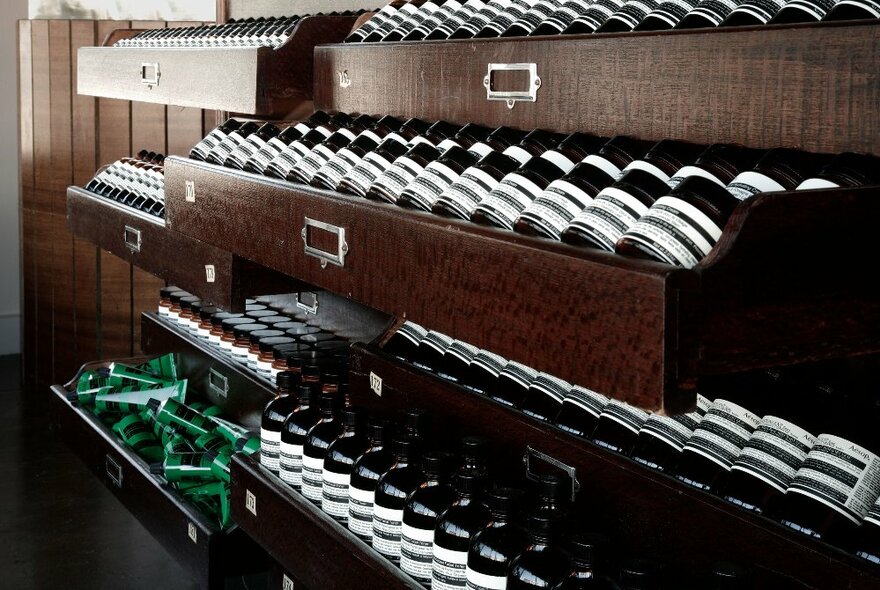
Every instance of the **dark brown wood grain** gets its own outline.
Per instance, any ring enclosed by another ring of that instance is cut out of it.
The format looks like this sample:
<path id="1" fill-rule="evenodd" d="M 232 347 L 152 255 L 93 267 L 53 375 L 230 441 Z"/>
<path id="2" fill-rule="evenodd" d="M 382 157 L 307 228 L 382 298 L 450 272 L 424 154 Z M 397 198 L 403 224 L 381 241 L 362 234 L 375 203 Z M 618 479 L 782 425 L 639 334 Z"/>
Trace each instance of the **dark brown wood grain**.
<path id="1" fill-rule="evenodd" d="M 610 533 L 622 555 L 651 555 L 679 570 L 704 571 L 715 560 L 747 564 L 754 569 L 756 590 L 806 590 L 871 589 L 880 584 L 880 572 L 873 565 L 840 550 L 797 533 L 777 523 L 739 509 L 714 496 L 702 492 L 547 424 L 533 420 L 514 410 L 390 358 L 371 347 L 354 346 L 351 379 L 352 402 L 381 414 L 391 408 L 423 407 L 430 412 L 432 423 L 438 424 L 436 446 L 465 434 L 481 434 L 490 440 L 494 457 L 523 456 L 526 444 L 576 468 L 581 487 L 577 500 L 585 515 L 579 526 Z M 382 378 L 381 398 L 370 390 L 370 374 Z"/>
<path id="2" fill-rule="evenodd" d="M 259 465 L 258 460 L 237 454 L 232 459 L 232 507 L 234 520 L 285 569 L 291 572 L 296 580 L 301 581 L 305 588 L 328 590 L 357 588 L 418 589 L 421 585 L 392 564 L 296 491 Z M 248 491 L 256 498 L 256 515 L 244 507 Z"/>
<path id="3" fill-rule="evenodd" d="M 260 570 L 265 567 L 265 554 L 238 528 L 220 532 L 218 525 L 163 486 L 157 478 L 149 473 L 147 464 L 128 450 L 109 429 L 92 416 L 71 405 L 65 398 L 66 390 L 60 386 L 52 386 L 50 396 L 50 406 L 53 428 L 64 442 L 168 551 L 170 555 L 189 571 L 200 587 L 213 590 L 224 588 L 224 577 Z M 108 475 L 108 469 L 122 475 L 119 486 Z M 191 526 L 194 530 L 195 541 L 190 535 Z"/>
<path id="4" fill-rule="evenodd" d="M 795 146 L 812 151 L 839 152 L 849 150 L 880 153 L 880 112 L 880 81 L 875 75 L 880 32 L 874 23 L 857 22 L 680 31 L 589 35 L 572 37 L 333 45 L 315 50 L 315 106 L 320 109 L 399 115 L 529 129 L 547 128 L 559 131 L 587 131 L 601 135 L 625 134 L 647 139 L 675 138 L 702 143 L 737 142 L 756 147 Z M 520 102 L 511 110 L 502 102 L 488 102 L 483 81 L 489 63 L 535 63 L 541 82 L 536 103 Z M 338 73 L 347 71 L 352 84 L 341 88 Z"/>
<path id="5" fill-rule="evenodd" d="M 277 49 L 261 48 L 184 49 L 157 49 L 106 47 L 82 48 L 79 58 L 78 93 L 96 96 L 281 117 L 289 113 L 301 102 L 310 100 L 312 95 L 312 61 L 310 57 L 315 44 L 341 41 L 350 29 L 355 17 L 320 17 L 303 18 L 296 26 L 287 42 Z M 143 63 L 158 63 L 161 74 L 158 85 L 149 86 L 142 83 L 140 72 Z"/>

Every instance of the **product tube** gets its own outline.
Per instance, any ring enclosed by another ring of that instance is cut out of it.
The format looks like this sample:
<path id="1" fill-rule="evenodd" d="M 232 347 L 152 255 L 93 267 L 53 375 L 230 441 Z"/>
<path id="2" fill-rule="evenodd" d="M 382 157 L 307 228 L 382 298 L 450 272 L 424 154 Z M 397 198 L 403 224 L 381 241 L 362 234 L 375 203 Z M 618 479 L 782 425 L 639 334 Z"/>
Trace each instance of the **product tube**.
<path id="1" fill-rule="evenodd" d="M 117 411 L 127 413 L 137 413 L 146 408 L 149 401 L 154 399 L 160 401 L 171 399 L 182 402 L 185 398 L 187 387 L 187 380 L 177 382 L 172 386 L 159 389 L 149 389 L 118 392 L 102 392 L 95 395 L 95 406 L 98 411 Z"/>
<path id="2" fill-rule="evenodd" d="M 176 424 L 195 438 L 213 431 L 214 425 L 210 419 L 173 399 L 168 399 L 164 401 L 150 400 L 146 406 L 151 409 L 157 421 L 164 424 Z"/>
<path id="3" fill-rule="evenodd" d="M 163 462 L 150 464 L 150 473 L 157 475 L 162 475 L 167 481 L 173 482 L 216 479 L 211 469 L 212 462 L 207 453 L 181 453 L 181 454 L 168 454 Z"/>

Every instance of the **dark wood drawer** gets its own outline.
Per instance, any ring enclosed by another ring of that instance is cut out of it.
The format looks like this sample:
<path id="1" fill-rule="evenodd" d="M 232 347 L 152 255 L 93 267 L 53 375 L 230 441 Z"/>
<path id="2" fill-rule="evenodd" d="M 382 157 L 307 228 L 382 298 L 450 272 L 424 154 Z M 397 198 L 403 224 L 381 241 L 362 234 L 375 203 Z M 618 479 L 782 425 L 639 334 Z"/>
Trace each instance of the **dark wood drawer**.
<path id="1" fill-rule="evenodd" d="M 233 310 L 242 308 L 245 297 L 266 292 L 292 290 L 301 285 L 292 278 L 270 271 L 235 255 L 230 251 L 172 230 L 162 219 L 146 214 L 104 198 L 78 187 L 69 187 L 67 193 L 68 228 L 76 236 L 86 240 L 142 269 L 226 309 Z"/>
<path id="2" fill-rule="evenodd" d="M 296 26 L 286 43 L 278 48 L 166 48 L 84 47 L 78 51 L 77 80 L 77 93 L 86 95 L 189 107 L 281 117 L 291 112 L 297 105 L 312 98 L 312 53 L 315 46 L 322 43 L 339 42 L 349 33 L 356 17 L 312 16 L 303 18 Z M 130 37 L 139 31 L 115 31 L 104 44 L 109 45 L 121 38 Z"/>
<path id="3" fill-rule="evenodd" d="M 578 499 L 584 513 L 578 527 L 609 533 L 625 555 L 651 555 L 673 567 L 704 571 L 715 561 L 735 562 L 754 569 L 756 590 L 870 590 L 880 586 L 880 569 L 872 563 L 791 530 L 774 521 L 743 510 L 635 462 L 524 414 L 391 358 L 371 346 L 356 346 L 353 351 L 351 382 L 352 403 L 380 415 L 389 415 L 396 409 L 419 406 L 429 411 L 438 446 L 446 439 L 450 444 L 462 435 L 481 434 L 490 440 L 495 471 L 507 466 L 520 465 L 526 444 L 574 468 L 581 487 Z M 381 396 L 373 389 L 376 376 L 381 380 Z"/>
<path id="4" fill-rule="evenodd" d="M 217 525 L 167 488 L 154 476 L 150 474 L 148 465 L 124 446 L 111 431 L 95 417 L 73 406 L 66 398 L 67 389 L 59 384 L 51 387 L 50 406 L 53 428 L 65 443 L 143 525 L 193 577 L 204 588 L 217 589 L 224 588 L 224 577 L 262 570 L 268 565 L 265 554 L 238 526 L 222 532 Z"/>

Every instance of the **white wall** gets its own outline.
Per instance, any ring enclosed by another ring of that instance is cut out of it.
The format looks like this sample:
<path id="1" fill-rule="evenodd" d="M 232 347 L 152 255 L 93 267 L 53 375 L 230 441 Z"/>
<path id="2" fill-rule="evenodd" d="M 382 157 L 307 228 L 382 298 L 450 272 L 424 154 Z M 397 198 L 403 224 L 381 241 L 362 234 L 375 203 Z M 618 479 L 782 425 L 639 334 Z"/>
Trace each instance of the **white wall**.
<path id="1" fill-rule="evenodd" d="M 17 43 L 17 20 L 27 18 L 28 12 L 28 0 L 1 0 L 0 5 L 0 80 L 4 81 L 0 86 L 0 134 L 3 139 L 0 143 L 0 355 L 20 353 L 20 253 L 19 230 L 19 157 L 18 90 L 16 82 L 18 74 Z"/>

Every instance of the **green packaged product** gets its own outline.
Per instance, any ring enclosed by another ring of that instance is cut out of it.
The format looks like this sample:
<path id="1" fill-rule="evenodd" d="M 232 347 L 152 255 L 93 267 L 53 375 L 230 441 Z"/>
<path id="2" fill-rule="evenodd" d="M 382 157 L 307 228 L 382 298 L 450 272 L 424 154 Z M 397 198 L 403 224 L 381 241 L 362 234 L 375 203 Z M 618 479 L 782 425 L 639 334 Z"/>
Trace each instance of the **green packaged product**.
<path id="1" fill-rule="evenodd" d="M 168 482 L 197 481 L 217 479 L 212 472 L 211 465 L 213 460 L 204 453 L 198 452 L 190 453 L 168 454 L 162 462 L 150 465 L 150 473 L 163 476 Z"/>
<path id="2" fill-rule="evenodd" d="M 234 450 L 231 444 L 224 438 L 212 433 L 208 433 L 195 439 L 194 443 L 197 449 L 207 452 L 224 453 L 231 454 Z"/>
<path id="3" fill-rule="evenodd" d="M 156 420 L 161 423 L 178 425 L 191 436 L 198 437 L 211 432 L 215 426 L 211 420 L 187 406 L 173 399 L 168 399 L 163 401 L 155 400 L 150 400 L 147 405 L 151 410 Z"/>
<path id="4" fill-rule="evenodd" d="M 213 453 L 210 452 L 206 454 L 211 461 L 211 471 L 217 479 L 227 483 L 231 482 L 230 473 L 230 467 L 231 459 L 230 455 Z"/>
<path id="5" fill-rule="evenodd" d="M 156 400 L 163 401 L 167 399 L 174 399 L 178 401 L 184 401 L 187 385 L 187 380 L 176 381 L 173 385 L 157 389 L 139 389 L 115 392 L 102 391 L 95 396 L 95 406 L 98 411 L 117 411 L 133 413 L 139 412 L 146 408 L 150 400 Z"/>
<path id="6" fill-rule="evenodd" d="M 137 415 L 131 414 L 124 417 L 113 425 L 112 430 L 118 434 L 125 444 L 133 450 L 138 455 L 149 461 L 161 460 L 164 454 L 164 452 L 158 440 L 152 432 L 147 424 Z"/>
<path id="7" fill-rule="evenodd" d="M 176 361 L 174 353 L 171 353 L 155 358 L 140 366 L 143 370 L 163 379 L 168 380 L 177 380 L 178 378 Z"/>
<path id="8" fill-rule="evenodd" d="M 222 413 L 222 409 L 218 406 L 204 402 L 200 401 L 190 402 L 189 406 L 193 409 L 208 417 L 213 417 L 218 416 Z"/>

